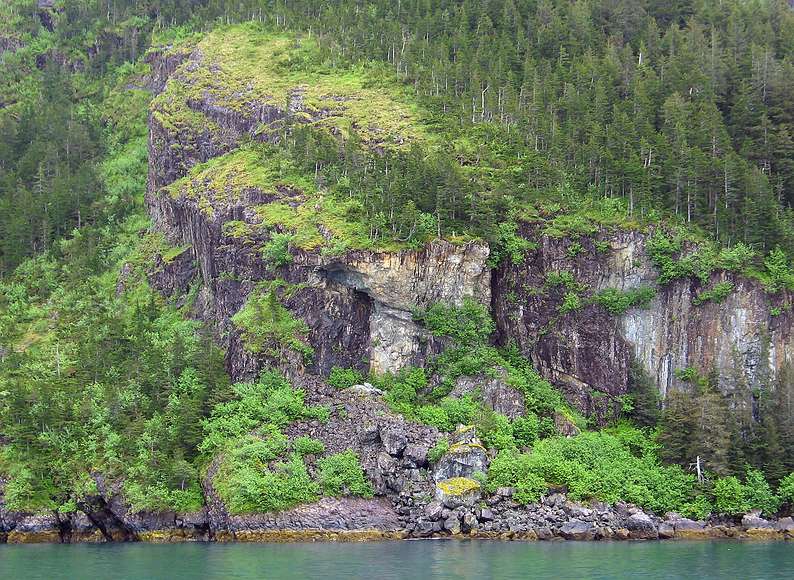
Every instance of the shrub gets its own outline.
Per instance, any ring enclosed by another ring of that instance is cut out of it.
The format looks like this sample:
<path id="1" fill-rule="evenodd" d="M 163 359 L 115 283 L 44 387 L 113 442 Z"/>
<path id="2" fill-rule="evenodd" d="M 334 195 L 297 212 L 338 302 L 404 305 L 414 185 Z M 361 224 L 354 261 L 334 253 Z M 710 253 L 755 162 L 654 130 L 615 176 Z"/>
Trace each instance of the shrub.
<path id="1" fill-rule="evenodd" d="M 653 443 L 641 441 L 646 437 L 641 431 L 631 434 L 625 432 L 628 428 L 622 427 L 624 433 L 618 438 L 606 432 L 586 432 L 574 437 L 554 437 L 537 442 L 531 454 L 520 454 L 514 451 L 502 451 L 492 463 L 489 475 L 489 489 L 504 486 L 512 486 L 526 490 L 522 501 L 534 501 L 541 492 L 540 481 L 547 485 L 563 485 L 568 487 L 570 498 L 575 500 L 596 499 L 613 503 L 620 500 L 629 501 L 655 512 L 675 511 L 685 506 L 695 495 L 695 479 L 693 475 L 684 473 L 679 466 L 662 466 L 651 451 Z M 640 455 L 632 453 L 633 447 Z M 629 445 L 622 440 L 634 442 Z"/>
<path id="2" fill-rule="evenodd" d="M 325 451 L 325 446 L 322 441 L 306 436 L 299 436 L 292 442 L 293 450 L 302 457 L 308 455 L 319 455 Z"/>
<path id="3" fill-rule="evenodd" d="M 367 497 L 372 497 L 374 492 L 371 485 L 366 479 L 357 454 L 350 450 L 320 459 L 317 463 L 319 468 L 318 479 L 322 490 L 324 494 L 337 497 L 344 495 Z"/>
<path id="4" fill-rule="evenodd" d="M 678 513 L 687 518 L 698 520 L 706 519 L 714 510 L 714 506 L 705 495 L 698 495 L 690 501 L 684 502 L 678 510 Z"/>
<path id="5" fill-rule="evenodd" d="M 578 310 L 582 307 L 582 301 L 580 297 L 577 293 L 573 292 L 567 292 L 564 297 L 563 302 L 559 310 L 560 314 L 564 314 Z"/>
<path id="6" fill-rule="evenodd" d="M 449 432 L 455 428 L 455 424 L 450 419 L 446 411 L 438 405 L 424 405 L 415 409 L 415 418 L 421 423 L 432 426 L 441 431 Z"/>
<path id="7" fill-rule="evenodd" d="M 534 471 L 528 455 L 520 454 L 513 450 L 505 450 L 500 452 L 492 462 L 489 468 L 486 489 L 492 493 L 499 487 L 516 487 L 515 501 L 523 505 L 533 502 L 538 501 L 547 488 L 544 479 Z"/>
<path id="8" fill-rule="evenodd" d="M 319 491 L 317 484 L 309 477 L 306 467 L 299 455 L 295 454 L 286 462 L 277 464 L 274 468 L 270 469 L 255 461 L 242 461 L 239 456 L 228 458 L 223 461 L 213 481 L 213 485 L 231 513 L 269 512 L 280 511 L 304 503 L 316 501 Z"/>
<path id="9" fill-rule="evenodd" d="M 656 294 L 655 288 L 650 287 L 640 287 L 623 291 L 613 288 L 607 288 L 599 292 L 593 296 L 593 301 L 603 307 L 612 315 L 621 315 L 631 308 L 647 306 Z"/>
<path id="10" fill-rule="evenodd" d="M 745 495 L 745 488 L 735 476 L 730 476 L 719 479 L 715 482 L 713 491 L 715 502 L 715 507 L 718 513 L 729 515 L 741 515 L 748 511 L 749 507 Z"/>
<path id="11" fill-rule="evenodd" d="M 449 447 L 449 443 L 447 439 L 441 438 L 429 451 L 427 457 L 429 462 L 434 463 L 438 462 L 444 454 L 448 451 Z"/>
<path id="12" fill-rule="evenodd" d="M 433 305 L 427 310 L 415 313 L 415 319 L 425 325 L 428 330 L 435 336 L 442 336 L 451 338 L 460 346 L 470 346 L 484 343 L 493 331 L 494 323 L 486 307 L 472 299 L 465 298 L 461 307 L 449 306 L 437 303 Z"/>
<path id="13" fill-rule="evenodd" d="M 778 495 L 782 501 L 786 502 L 790 505 L 794 505 L 794 472 L 781 479 L 778 489 Z"/>
<path id="14" fill-rule="evenodd" d="M 383 375 L 374 379 L 378 386 L 386 391 L 386 401 L 392 409 L 406 415 L 411 415 L 416 404 L 418 391 L 425 388 L 427 384 L 427 378 L 423 368 L 413 367 L 402 368 L 398 373 L 393 375 L 389 374 Z"/>
<path id="15" fill-rule="evenodd" d="M 732 293 L 734 289 L 734 285 L 728 281 L 724 281 L 716 284 L 710 289 L 698 293 L 693 299 L 693 303 L 696 305 L 700 305 L 708 301 L 720 303 Z"/>
<path id="16" fill-rule="evenodd" d="M 292 234 L 273 232 L 270 239 L 262 248 L 262 256 L 265 261 L 272 269 L 292 263 L 293 259 L 292 255 L 289 250 L 290 243 L 293 237 Z"/>
<path id="17" fill-rule="evenodd" d="M 441 408 L 445 411 L 452 425 L 452 429 L 461 424 L 467 425 L 473 423 L 477 415 L 481 409 L 480 403 L 474 400 L 470 395 L 458 398 L 446 397 L 440 403 Z"/>
<path id="18" fill-rule="evenodd" d="M 515 222 L 509 221 L 498 224 L 495 238 L 491 244 L 491 251 L 488 262 L 491 267 L 496 267 L 505 259 L 509 259 L 512 264 L 517 265 L 521 264 L 525 258 L 527 252 L 537 249 L 537 244 L 518 235 L 517 230 L 518 226 Z"/>
<path id="19" fill-rule="evenodd" d="M 272 356 L 284 358 L 286 351 L 295 351 L 307 359 L 313 355 L 313 350 L 303 338 L 308 332 L 308 327 L 304 321 L 294 317 L 290 311 L 283 306 L 278 295 L 278 289 L 287 286 L 284 281 L 270 281 L 259 285 L 248 297 L 245 304 L 231 319 L 234 324 L 240 331 L 244 345 L 252 353 L 266 352 Z"/>
<path id="20" fill-rule="evenodd" d="M 569 258 L 573 259 L 584 250 L 583 246 L 580 242 L 576 241 L 571 241 L 566 249 L 566 254 Z"/>
<path id="21" fill-rule="evenodd" d="M 485 447 L 500 450 L 515 448 L 516 444 L 513 434 L 513 429 L 509 420 L 506 416 L 496 413 L 491 410 L 486 408 L 481 413 L 477 423 L 478 433 Z"/>
<path id="22" fill-rule="evenodd" d="M 272 371 L 264 371 L 256 383 L 238 383 L 233 386 L 234 399 L 215 406 L 210 417 L 202 422 L 205 436 L 199 447 L 200 452 L 211 454 L 229 445 L 236 445 L 238 438 L 263 425 L 268 426 L 265 430 L 272 434 L 272 428 L 283 428 L 292 421 L 302 418 L 310 418 L 328 420 L 328 409 L 321 407 L 307 407 L 304 403 L 304 394 L 302 390 L 292 389 L 291 385 L 277 373 Z"/>
<path id="23" fill-rule="evenodd" d="M 787 256 L 783 250 L 778 247 L 769 252 L 764 261 L 766 284 L 767 290 L 773 294 L 783 289 L 794 289 L 794 272 L 792 272 Z"/>
<path id="24" fill-rule="evenodd" d="M 530 447 L 534 444 L 538 437 L 539 431 L 539 424 L 538 417 L 533 413 L 529 413 L 525 416 L 514 419 L 512 425 L 512 432 L 515 443 L 518 447 Z"/>
<path id="25" fill-rule="evenodd" d="M 780 509 L 781 501 L 780 497 L 774 494 L 772 490 L 761 471 L 750 468 L 746 473 L 744 488 L 744 495 L 749 509 L 760 509 L 764 515 L 774 515 Z"/>
<path id="26" fill-rule="evenodd" d="M 349 368 L 333 367 L 329 375 L 328 384 L 338 389 L 345 389 L 350 387 L 363 381 L 363 376 L 359 371 Z"/>
<path id="27" fill-rule="evenodd" d="M 574 277 L 572 273 L 566 271 L 556 272 L 552 271 L 547 273 L 546 278 L 546 285 L 550 287 L 556 287 L 563 286 L 569 289 L 576 289 L 577 285 Z"/>

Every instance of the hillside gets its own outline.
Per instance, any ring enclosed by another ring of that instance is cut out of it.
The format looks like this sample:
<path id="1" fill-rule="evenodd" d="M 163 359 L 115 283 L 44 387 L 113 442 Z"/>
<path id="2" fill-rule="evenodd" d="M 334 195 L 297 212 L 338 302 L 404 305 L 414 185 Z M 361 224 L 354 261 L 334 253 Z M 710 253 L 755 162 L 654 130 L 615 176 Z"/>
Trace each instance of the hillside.
<path id="1" fill-rule="evenodd" d="M 0 318 L 0 536 L 4 541 L 236 540 L 403 537 L 467 534 L 484 537 L 599 539 L 747 536 L 788 537 L 794 492 L 794 410 L 789 152 L 783 146 L 794 112 L 785 96 L 794 45 L 786 3 L 766 2 L 754 17 L 736 2 L 722 21 L 706 9 L 671 15 L 650 4 L 633 14 L 635 28 L 614 29 L 616 7 L 593 3 L 586 18 L 570 5 L 529 7 L 508 1 L 482 7 L 467 2 L 394 7 L 372 1 L 366 18 L 351 8 L 333 18 L 320 6 L 288 14 L 204 3 L 191 14 L 117 7 L 113 13 L 82 4 L 10 2 L 0 36 L 2 159 Z M 775 144 L 760 152 L 740 109 L 761 104 Z M 689 63 L 709 29 L 713 48 L 709 75 Z M 415 35 L 398 48 L 390 19 Z M 753 43 L 737 42 L 736 21 Z M 776 18 L 771 36 L 757 32 Z M 769 67 L 758 85 L 758 63 Z"/>

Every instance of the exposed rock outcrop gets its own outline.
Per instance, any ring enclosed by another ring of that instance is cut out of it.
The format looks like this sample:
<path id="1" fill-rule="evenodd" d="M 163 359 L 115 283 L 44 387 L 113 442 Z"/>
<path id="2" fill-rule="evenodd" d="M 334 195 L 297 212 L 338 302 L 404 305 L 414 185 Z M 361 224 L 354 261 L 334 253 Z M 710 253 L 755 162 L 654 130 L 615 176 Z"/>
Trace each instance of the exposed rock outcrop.
<path id="1" fill-rule="evenodd" d="M 759 367 L 767 364 L 773 374 L 794 357 L 791 314 L 785 311 L 775 317 L 771 309 L 789 299 L 785 296 L 769 296 L 759 282 L 726 272 L 713 272 L 709 285 L 728 279 L 735 288 L 723 302 L 694 303 L 695 296 L 706 287 L 698 279 L 681 279 L 659 286 L 657 271 L 647 253 L 647 234 L 637 231 L 600 232 L 590 238 L 577 239 L 577 253 L 568 250 L 573 240 L 546 236 L 529 225 L 523 225 L 520 234 L 539 243 L 520 265 L 507 261 L 493 272 L 492 309 L 496 322 L 499 343 L 516 343 L 550 381 L 562 388 L 570 402 L 587 415 L 605 418 L 616 412 L 617 398 L 627 392 L 630 364 L 634 358 L 658 385 L 663 397 L 669 390 L 690 388 L 676 373 L 691 367 L 704 374 L 715 368 L 723 389 L 730 389 L 738 374 L 744 375 L 751 386 L 755 386 Z M 565 313 L 559 310 L 569 289 L 563 284 L 549 283 L 550 276 L 569 272 L 576 291 L 586 298 L 604 289 L 623 291 L 645 287 L 655 288 L 656 294 L 646 306 L 631 308 L 623 314 L 613 315 L 596 303 L 583 299 L 581 307 Z"/>

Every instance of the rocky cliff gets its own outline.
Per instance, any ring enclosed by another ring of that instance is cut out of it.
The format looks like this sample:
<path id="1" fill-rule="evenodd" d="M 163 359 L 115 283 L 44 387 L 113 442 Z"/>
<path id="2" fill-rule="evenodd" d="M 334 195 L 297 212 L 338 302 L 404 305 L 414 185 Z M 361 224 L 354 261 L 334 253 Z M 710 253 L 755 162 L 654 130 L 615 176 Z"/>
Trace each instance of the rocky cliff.
<path id="1" fill-rule="evenodd" d="M 483 242 L 455 243 L 438 240 L 420 249 L 373 250 L 354 246 L 328 252 L 337 240 L 336 222 L 323 218 L 327 200 L 291 180 L 246 180 L 247 168 L 235 154 L 242 142 L 283 139 L 284 120 L 357 124 L 377 148 L 403 137 L 367 126 L 351 103 L 357 97 L 323 86 L 322 98 L 307 84 L 268 77 L 230 81 L 225 62 L 203 43 L 150 53 L 153 76 L 150 86 L 164 91 L 155 99 L 150 119 L 150 162 L 148 204 L 156 228 L 186 252 L 153 273 L 154 283 L 169 293 L 186 291 L 195 274 L 201 282 L 196 314 L 213 325 L 227 350 L 227 366 L 235 379 L 254 375 L 268 359 L 248 352 L 231 320 L 261 281 L 283 279 L 295 289 L 282 297 L 286 308 L 309 327 L 306 339 L 315 352 L 307 371 L 325 374 L 335 365 L 386 372 L 421 363 L 442 345 L 415 322 L 413 313 L 434 303 L 460 304 L 467 296 L 490 306 L 496 324 L 495 341 L 503 346 L 513 342 L 580 412 L 603 419 L 613 415 L 628 388 L 630 363 L 636 360 L 664 395 L 671 389 L 685 389 L 687 368 L 703 374 L 716 370 L 721 388 L 728 391 L 744 380 L 754 388 L 761 370 L 776 372 L 794 356 L 788 295 L 768 295 L 758 281 L 720 270 L 704 281 L 690 276 L 662 285 L 647 248 L 649 232 L 636 229 L 594 228 L 590 235 L 547 235 L 536 221 L 522 225 L 519 234 L 534 244 L 521 261 L 506 260 L 492 270 L 488 265 L 489 248 Z M 274 267 L 263 258 L 263 249 L 275 234 L 294 231 L 294 216 L 303 216 L 299 226 L 313 230 L 310 242 L 292 244 L 290 260 Z M 617 312 L 595 299 L 604 290 L 622 294 L 648 289 L 648 300 Z M 728 280 L 733 289 L 721 302 L 697 300 L 703 291 Z M 302 365 L 292 359 L 287 369 Z M 279 212 L 293 212 L 287 221 Z"/>
<path id="2" fill-rule="evenodd" d="M 723 271 L 713 273 L 705 283 L 697 278 L 680 279 L 660 285 L 658 272 L 647 252 L 648 231 L 601 231 L 589 238 L 566 239 L 541 235 L 530 225 L 524 225 L 522 235 L 538 243 L 521 264 L 504 263 L 493 272 L 492 312 L 497 321 L 497 340 L 503 344 L 515 341 L 552 382 L 560 387 L 583 413 L 603 415 L 614 398 L 627 392 L 631 361 L 636 360 L 658 387 L 663 398 L 670 389 L 692 388 L 682 370 L 693 369 L 704 375 L 716 369 L 720 388 L 729 391 L 744 379 L 752 388 L 758 385 L 759 370 L 768 369 L 773 375 L 793 359 L 792 316 L 783 306 L 789 299 L 786 295 L 770 296 L 758 281 Z M 614 314 L 592 298 L 600 292 L 615 290 L 617 295 L 648 288 L 648 302 Z M 696 300 L 704 290 L 722 282 L 731 282 L 734 290 L 721 302 Z M 571 285 L 581 298 L 580 307 L 568 312 L 560 312 Z M 571 274 L 569 285 L 551 283 L 560 272 Z"/>

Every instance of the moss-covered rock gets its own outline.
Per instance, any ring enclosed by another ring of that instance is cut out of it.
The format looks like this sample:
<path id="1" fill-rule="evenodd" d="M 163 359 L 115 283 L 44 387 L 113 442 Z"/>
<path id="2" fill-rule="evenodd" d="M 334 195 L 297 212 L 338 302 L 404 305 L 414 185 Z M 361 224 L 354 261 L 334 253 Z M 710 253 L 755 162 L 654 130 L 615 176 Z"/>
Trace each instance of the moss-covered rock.
<path id="1" fill-rule="evenodd" d="M 481 487 L 479 483 L 473 479 L 462 477 L 454 477 L 440 481 L 436 485 L 436 490 L 435 494 L 436 500 L 440 502 L 445 506 L 452 509 L 462 506 L 473 507 L 481 496 Z"/>

